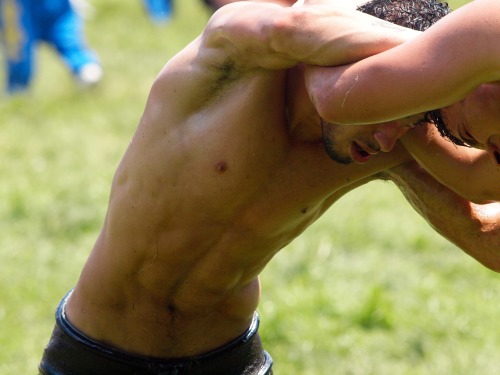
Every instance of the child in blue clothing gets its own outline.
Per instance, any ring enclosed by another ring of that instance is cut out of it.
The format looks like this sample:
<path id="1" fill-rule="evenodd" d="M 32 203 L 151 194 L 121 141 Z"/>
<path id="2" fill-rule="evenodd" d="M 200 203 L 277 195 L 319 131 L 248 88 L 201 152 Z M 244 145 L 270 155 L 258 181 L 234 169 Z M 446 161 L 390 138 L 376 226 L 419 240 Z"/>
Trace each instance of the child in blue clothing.
<path id="1" fill-rule="evenodd" d="M 84 86 L 94 85 L 101 80 L 102 70 L 97 57 L 87 46 L 83 34 L 83 20 L 72 7 L 69 0 L 0 0 L 0 28 L 2 36 L 7 69 L 6 76 L 6 89 L 9 94 L 25 91 L 28 89 L 34 75 L 36 46 L 40 42 L 45 42 L 54 48 L 58 53 L 77 81 Z"/>

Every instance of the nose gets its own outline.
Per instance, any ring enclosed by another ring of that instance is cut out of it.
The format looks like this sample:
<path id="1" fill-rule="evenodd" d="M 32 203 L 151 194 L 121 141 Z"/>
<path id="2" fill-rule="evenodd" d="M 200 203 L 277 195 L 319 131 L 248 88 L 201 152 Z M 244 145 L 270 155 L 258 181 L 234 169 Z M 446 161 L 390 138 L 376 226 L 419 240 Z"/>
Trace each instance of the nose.
<path id="1" fill-rule="evenodd" d="M 500 133 L 499 135 L 491 136 L 488 140 L 486 149 L 490 158 L 495 165 L 500 166 Z"/>
<path id="2" fill-rule="evenodd" d="M 373 136 L 380 148 L 381 152 L 390 152 L 394 147 L 398 139 L 410 129 L 401 125 L 397 123 L 392 123 L 390 124 L 385 124 L 379 128 L 374 131 Z"/>

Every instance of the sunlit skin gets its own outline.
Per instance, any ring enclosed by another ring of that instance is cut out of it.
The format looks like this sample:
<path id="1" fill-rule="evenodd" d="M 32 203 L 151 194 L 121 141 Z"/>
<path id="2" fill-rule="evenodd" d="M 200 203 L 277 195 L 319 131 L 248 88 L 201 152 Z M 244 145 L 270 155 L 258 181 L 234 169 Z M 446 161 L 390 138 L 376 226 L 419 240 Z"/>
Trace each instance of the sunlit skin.
<path id="1" fill-rule="evenodd" d="M 471 94 L 459 103 L 442 109 L 442 116 L 447 128 L 453 135 L 472 147 L 486 150 L 493 163 L 500 167 L 500 85 L 496 84 L 483 84 Z"/>

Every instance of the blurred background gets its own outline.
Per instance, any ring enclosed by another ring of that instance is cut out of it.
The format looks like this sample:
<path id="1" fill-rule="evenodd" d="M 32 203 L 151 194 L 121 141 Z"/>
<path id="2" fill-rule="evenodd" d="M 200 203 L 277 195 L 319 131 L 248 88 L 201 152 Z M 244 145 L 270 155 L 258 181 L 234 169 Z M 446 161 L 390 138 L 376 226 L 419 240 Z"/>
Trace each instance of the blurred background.
<path id="1" fill-rule="evenodd" d="M 200 0 L 176 0 L 170 18 L 153 18 L 140 1 L 92 0 L 89 8 L 79 2 L 84 16 L 86 41 L 97 57 L 104 75 L 96 85 L 79 81 L 75 71 L 69 71 L 50 47 L 42 45 L 36 51 L 36 70 L 27 92 L 0 97 L 0 375 L 34 374 L 54 324 L 54 311 L 60 299 L 75 283 L 101 226 L 105 212 L 112 176 L 141 116 L 152 81 L 167 60 L 201 31 L 211 12 Z M 438 235 L 418 216 L 391 183 L 373 182 L 354 191 L 340 201 L 321 219 L 274 259 L 262 275 L 263 292 L 260 308 L 264 344 L 273 356 L 276 375 L 372 375 L 391 374 L 414 375 L 495 375 L 500 373 L 500 276 L 477 263 Z M 455 0 L 448 3 L 455 9 L 466 2 Z M 7 76 L 2 68 L 0 82 L 3 87 Z"/>

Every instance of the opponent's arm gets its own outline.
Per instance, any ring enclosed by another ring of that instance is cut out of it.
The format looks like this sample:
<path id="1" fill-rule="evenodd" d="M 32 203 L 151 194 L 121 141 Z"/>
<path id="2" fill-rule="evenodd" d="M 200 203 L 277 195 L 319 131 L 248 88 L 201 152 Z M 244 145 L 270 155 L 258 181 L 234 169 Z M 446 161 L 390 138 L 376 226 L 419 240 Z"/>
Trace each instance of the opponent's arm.
<path id="1" fill-rule="evenodd" d="M 400 140 L 412 157 L 439 181 L 466 198 L 477 203 L 485 203 L 492 200 L 500 201 L 500 168 L 489 161 L 488 154 L 484 151 L 455 145 L 441 136 L 433 124 L 423 126 L 418 126 L 405 134 Z"/>
<path id="2" fill-rule="evenodd" d="M 475 0 L 448 15 L 424 32 L 399 46 L 351 65 L 335 68 L 329 72 L 329 77 L 323 77 L 312 73 L 309 78 L 322 81 L 315 83 L 323 85 L 323 94 L 330 106 L 322 108 L 323 117 L 334 123 L 347 124 L 362 124 L 388 121 L 405 117 L 409 115 L 447 106 L 462 99 L 481 83 L 496 81 L 500 79 L 500 44 L 498 40 L 500 33 L 500 2 L 496 0 Z"/>
<path id="3" fill-rule="evenodd" d="M 334 6 L 327 4 L 284 7 L 270 3 L 235 2 L 224 7 L 215 13 L 207 25 L 202 37 L 206 47 L 222 50 L 239 61 L 243 61 L 247 67 L 259 67 L 267 69 L 285 69 L 300 62 L 322 66 L 344 64 L 375 54 L 399 44 L 415 36 L 415 32 L 378 19 L 343 6 Z"/>
<path id="4" fill-rule="evenodd" d="M 417 163 L 413 161 L 394 168 L 388 171 L 389 178 L 394 181 L 409 202 L 415 209 L 435 230 L 485 266 L 500 273 L 500 201 L 482 205 L 472 203 L 441 184 L 429 174 Z"/>

